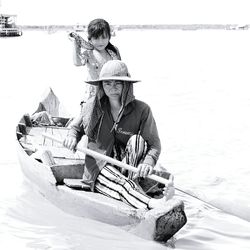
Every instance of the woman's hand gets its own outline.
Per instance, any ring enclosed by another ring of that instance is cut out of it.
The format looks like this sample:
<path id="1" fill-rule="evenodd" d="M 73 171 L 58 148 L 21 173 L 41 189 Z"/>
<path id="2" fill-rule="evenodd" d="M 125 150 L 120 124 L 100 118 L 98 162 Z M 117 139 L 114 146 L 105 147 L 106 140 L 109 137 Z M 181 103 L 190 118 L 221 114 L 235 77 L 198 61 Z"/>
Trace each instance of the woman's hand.
<path id="1" fill-rule="evenodd" d="M 152 174 L 153 170 L 153 167 L 151 165 L 142 163 L 140 164 L 139 164 L 137 168 L 138 170 L 138 172 L 134 175 L 134 179 L 139 178 L 137 177 L 142 177 L 144 178 L 151 174 Z"/>
<path id="2" fill-rule="evenodd" d="M 73 151 L 77 150 L 76 149 L 77 141 L 75 137 L 71 136 L 67 136 L 64 140 L 63 142 L 63 146 L 64 146 L 69 149 Z"/>

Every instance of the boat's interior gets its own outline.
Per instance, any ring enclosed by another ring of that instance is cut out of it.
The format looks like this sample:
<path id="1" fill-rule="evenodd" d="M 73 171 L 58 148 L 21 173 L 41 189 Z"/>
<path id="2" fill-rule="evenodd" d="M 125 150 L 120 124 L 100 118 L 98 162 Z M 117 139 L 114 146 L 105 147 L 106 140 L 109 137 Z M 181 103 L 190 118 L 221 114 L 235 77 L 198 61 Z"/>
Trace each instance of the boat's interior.
<path id="1" fill-rule="evenodd" d="M 84 154 L 77 152 L 76 153 L 65 148 L 59 143 L 52 140 L 48 139 L 43 136 L 44 133 L 52 135 L 60 139 L 63 139 L 67 136 L 69 129 L 67 126 L 70 120 L 71 119 L 56 117 L 52 117 L 55 125 L 41 125 L 36 121 L 32 121 L 29 115 L 24 115 L 19 123 L 17 127 L 17 138 L 24 150 L 29 156 L 42 163 L 50 167 L 55 177 L 58 184 L 63 184 L 65 179 L 81 179 L 84 169 Z M 84 143 L 84 139 L 83 139 L 81 143 Z"/>

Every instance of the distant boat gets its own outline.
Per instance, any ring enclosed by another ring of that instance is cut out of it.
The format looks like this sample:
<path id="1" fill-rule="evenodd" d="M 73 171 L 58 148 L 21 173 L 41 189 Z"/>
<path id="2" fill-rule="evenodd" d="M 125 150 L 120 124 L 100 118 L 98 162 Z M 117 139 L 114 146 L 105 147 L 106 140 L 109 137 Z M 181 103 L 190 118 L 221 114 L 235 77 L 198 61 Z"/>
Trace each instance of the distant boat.
<path id="1" fill-rule="evenodd" d="M 0 14 L 0 37 L 15 37 L 20 36 L 22 35 L 22 31 L 21 28 L 16 25 L 16 15 L 12 15 Z"/>

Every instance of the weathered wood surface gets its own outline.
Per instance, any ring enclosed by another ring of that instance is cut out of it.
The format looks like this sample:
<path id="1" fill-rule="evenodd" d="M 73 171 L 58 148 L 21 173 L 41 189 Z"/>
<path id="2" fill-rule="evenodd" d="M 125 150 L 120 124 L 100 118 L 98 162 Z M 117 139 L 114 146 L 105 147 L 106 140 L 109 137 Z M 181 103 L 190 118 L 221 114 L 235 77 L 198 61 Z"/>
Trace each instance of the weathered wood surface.
<path id="1" fill-rule="evenodd" d="M 45 132 L 50 134 L 55 135 L 62 139 L 66 137 L 68 133 L 69 128 L 55 127 L 26 127 L 27 135 L 25 135 L 19 140 L 22 145 L 26 148 L 36 153 L 32 156 L 40 160 L 40 155 L 45 149 L 51 152 L 56 164 L 60 165 L 65 164 L 63 165 L 78 164 L 84 164 L 84 157 L 82 154 L 80 159 L 79 155 L 67 149 L 60 144 L 52 141 L 43 137 L 42 134 Z"/>

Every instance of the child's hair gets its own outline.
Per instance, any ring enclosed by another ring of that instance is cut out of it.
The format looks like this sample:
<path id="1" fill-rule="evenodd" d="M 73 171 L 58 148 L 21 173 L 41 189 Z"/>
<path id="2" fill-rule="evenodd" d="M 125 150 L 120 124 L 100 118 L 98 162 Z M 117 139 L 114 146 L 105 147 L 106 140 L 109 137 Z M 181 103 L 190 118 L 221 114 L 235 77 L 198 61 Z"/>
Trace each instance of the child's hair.
<path id="1" fill-rule="evenodd" d="M 92 40 L 90 39 L 92 38 L 96 39 L 103 36 L 104 37 L 108 37 L 110 40 L 111 36 L 111 31 L 109 23 L 106 20 L 102 19 L 93 19 L 88 25 L 87 32 L 88 30 L 88 40 Z M 115 53 L 117 54 L 117 50 L 114 45 L 113 45 L 109 42 L 106 48 L 111 50 Z"/>
<path id="2" fill-rule="evenodd" d="M 111 35 L 110 26 L 108 22 L 103 19 L 95 19 L 91 21 L 88 26 L 88 39 L 91 40 L 91 38 L 95 38 L 96 39 L 100 37 L 101 36 L 108 37 L 110 40 Z"/>

